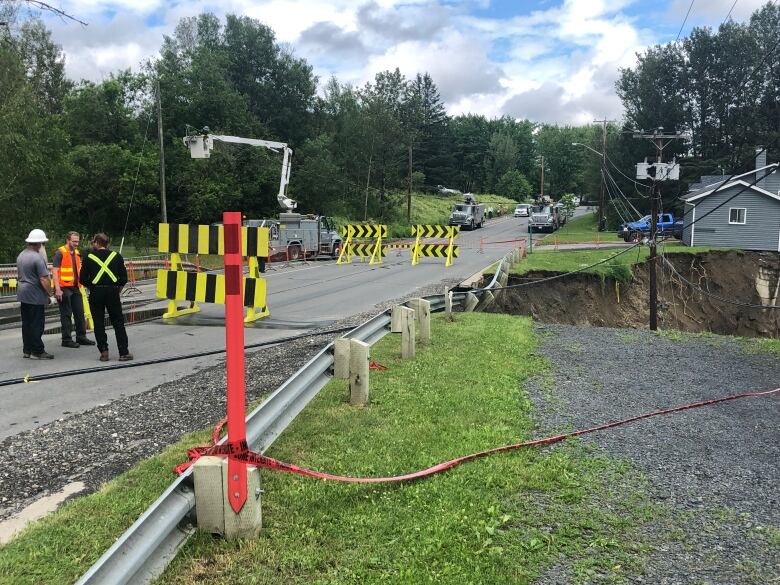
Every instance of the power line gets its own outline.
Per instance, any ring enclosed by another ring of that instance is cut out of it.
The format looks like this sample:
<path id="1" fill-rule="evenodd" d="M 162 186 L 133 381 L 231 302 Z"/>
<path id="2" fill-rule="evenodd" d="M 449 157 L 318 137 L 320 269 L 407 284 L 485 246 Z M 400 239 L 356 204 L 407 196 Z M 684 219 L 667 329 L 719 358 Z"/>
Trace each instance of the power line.
<path id="1" fill-rule="evenodd" d="M 637 242 L 636 244 L 593 264 L 582 267 L 576 270 L 559 274 L 525 283 L 521 283 L 496 287 L 476 289 L 472 289 L 467 292 L 478 293 L 488 291 L 493 291 L 520 288 L 530 286 L 547 282 L 582 272 L 594 267 L 610 261 L 641 245 Z"/>
<path id="2" fill-rule="evenodd" d="M 688 10 L 675 40 L 676 43 L 679 39 L 681 34 L 692 8 L 694 4 L 695 0 L 691 0 Z"/>
<path id="3" fill-rule="evenodd" d="M 729 19 L 732 13 L 732 12 L 738 1 L 739 0 L 734 0 L 734 2 L 731 7 L 731 8 L 725 18 L 721 24 L 725 24 Z"/>

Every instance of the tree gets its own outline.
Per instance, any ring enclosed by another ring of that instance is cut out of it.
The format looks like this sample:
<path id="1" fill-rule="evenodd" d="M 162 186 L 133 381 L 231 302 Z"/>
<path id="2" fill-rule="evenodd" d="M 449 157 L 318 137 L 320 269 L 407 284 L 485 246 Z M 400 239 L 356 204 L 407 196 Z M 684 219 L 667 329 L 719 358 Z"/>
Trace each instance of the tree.
<path id="1" fill-rule="evenodd" d="M 520 201 L 524 200 L 530 197 L 532 192 L 532 187 L 526 178 L 516 168 L 508 171 L 501 177 L 496 186 L 496 192 L 500 195 Z"/>

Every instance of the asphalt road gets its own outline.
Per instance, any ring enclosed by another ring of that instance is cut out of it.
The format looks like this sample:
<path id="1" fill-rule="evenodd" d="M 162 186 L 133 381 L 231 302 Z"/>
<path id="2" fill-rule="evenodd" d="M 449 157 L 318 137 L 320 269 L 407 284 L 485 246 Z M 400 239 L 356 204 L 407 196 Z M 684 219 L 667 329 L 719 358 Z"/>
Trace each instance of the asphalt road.
<path id="1" fill-rule="evenodd" d="M 410 266 L 409 250 L 391 251 L 382 264 L 372 266 L 354 260 L 352 264 L 337 265 L 333 262 L 310 262 L 299 267 L 266 273 L 270 317 L 244 329 L 246 344 L 278 339 L 328 325 L 332 321 L 358 313 L 370 311 L 379 303 L 406 295 L 418 288 L 447 280 L 461 281 L 490 265 L 527 237 L 527 219 L 505 216 L 488 222 L 483 229 L 462 233 L 458 241 L 460 255 L 451 267 L 445 268 L 443 258 L 423 258 L 417 266 Z M 142 393 L 160 384 L 220 363 L 222 356 L 195 358 L 163 364 L 102 372 L 95 347 L 61 348 L 59 334 L 45 335 L 46 350 L 55 355 L 55 360 L 40 361 L 22 358 L 19 328 L 0 331 L 0 380 L 75 369 L 98 368 L 97 372 L 44 381 L 0 387 L 3 407 L 0 411 L 0 439 L 109 402 L 116 398 Z M 180 318 L 172 322 L 159 319 L 127 327 L 131 351 L 138 361 L 224 348 L 224 306 L 202 305 L 202 313 Z M 153 297 L 152 283 L 140 286 L 142 294 L 136 300 Z M 109 345 L 113 364 L 117 356 L 113 333 L 109 329 Z M 165 306 L 158 302 L 151 307 Z"/>

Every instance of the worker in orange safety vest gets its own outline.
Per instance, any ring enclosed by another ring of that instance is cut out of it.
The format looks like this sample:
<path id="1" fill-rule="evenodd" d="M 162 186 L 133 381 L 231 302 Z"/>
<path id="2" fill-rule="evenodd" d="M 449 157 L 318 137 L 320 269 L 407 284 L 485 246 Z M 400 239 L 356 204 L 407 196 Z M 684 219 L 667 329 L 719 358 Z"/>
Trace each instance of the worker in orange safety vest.
<path id="1" fill-rule="evenodd" d="M 52 270 L 54 279 L 55 293 L 59 308 L 61 324 L 62 347 L 77 348 L 83 345 L 95 345 L 95 342 L 87 338 L 84 306 L 81 291 L 81 283 L 79 279 L 81 268 L 81 260 L 78 248 L 80 241 L 79 232 L 71 231 L 67 235 L 65 244 L 57 249 L 54 256 Z M 71 336 L 75 325 L 76 336 L 75 342 Z"/>

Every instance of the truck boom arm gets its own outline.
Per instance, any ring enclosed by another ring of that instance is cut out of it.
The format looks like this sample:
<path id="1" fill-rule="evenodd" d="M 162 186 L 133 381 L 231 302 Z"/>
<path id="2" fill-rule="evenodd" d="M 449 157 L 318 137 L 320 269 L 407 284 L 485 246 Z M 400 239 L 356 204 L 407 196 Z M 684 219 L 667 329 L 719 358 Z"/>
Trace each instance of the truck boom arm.
<path id="1" fill-rule="evenodd" d="M 237 144 L 264 147 L 275 152 L 282 152 L 283 156 L 281 176 L 277 199 L 281 208 L 287 211 L 293 211 L 297 206 L 297 202 L 286 196 L 286 190 L 290 176 L 292 151 L 286 143 L 224 135 L 209 134 L 206 127 L 202 134 L 188 136 L 183 138 L 183 142 L 190 150 L 191 158 L 209 158 L 214 141 Z"/>

